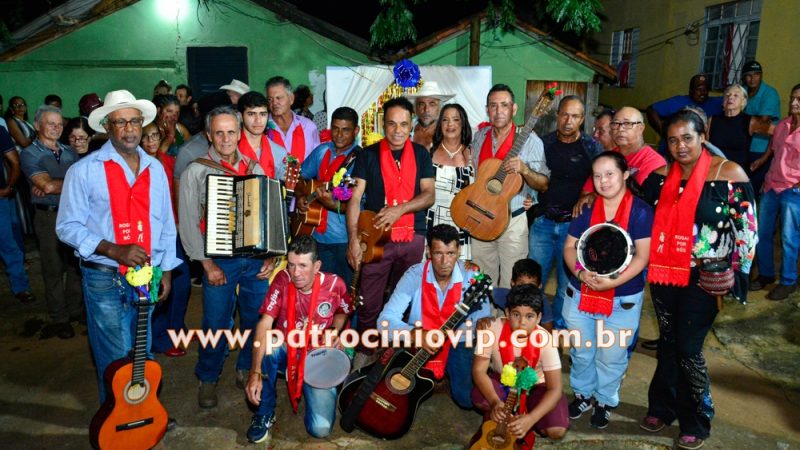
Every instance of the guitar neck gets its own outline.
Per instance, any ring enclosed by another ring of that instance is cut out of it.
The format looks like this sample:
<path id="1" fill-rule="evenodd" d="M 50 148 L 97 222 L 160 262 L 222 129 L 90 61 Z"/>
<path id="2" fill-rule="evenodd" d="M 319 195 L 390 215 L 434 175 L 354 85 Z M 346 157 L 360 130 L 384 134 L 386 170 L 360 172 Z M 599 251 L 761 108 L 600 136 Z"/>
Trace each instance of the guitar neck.
<path id="1" fill-rule="evenodd" d="M 137 322 L 133 353 L 132 384 L 140 384 L 144 382 L 145 378 L 145 365 L 147 354 L 147 344 L 148 320 L 149 312 L 151 307 L 146 297 L 140 295 L 137 307 Z"/>
<path id="2" fill-rule="evenodd" d="M 354 311 L 359 308 L 360 302 L 358 293 L 358 289 L 360 281 L 361 270 L 361 266 L 360 264 L 354 269 L 352 281 L 350 287 L 350 296 L 353 303 L 353 309 Z"/>
<path id="3" fill-rule="evenodd" d="M 507 432 L 508 419 L 513 417 L 514 409 L 516 405 L 518 396 L 518 392 L 516 388 L 510 388 L 508 395 L 504 404 L 505 419 L 498 423 L 495 433 L 498 435 L 505 435 Z"/>
<path id="4" fill-rule="evenodd" d="M 540 117 L 532 113 L 525 124 L 519 132 L 514 138 L 514 144 L 503 159 L 504 162 L 519 155 L 523 147 L 527 141 L 536 124 L 537 124 Z M 489 139 L 491 136 L 487 136 Z M 489 133 L 491 133 L 490 129 Z"/>

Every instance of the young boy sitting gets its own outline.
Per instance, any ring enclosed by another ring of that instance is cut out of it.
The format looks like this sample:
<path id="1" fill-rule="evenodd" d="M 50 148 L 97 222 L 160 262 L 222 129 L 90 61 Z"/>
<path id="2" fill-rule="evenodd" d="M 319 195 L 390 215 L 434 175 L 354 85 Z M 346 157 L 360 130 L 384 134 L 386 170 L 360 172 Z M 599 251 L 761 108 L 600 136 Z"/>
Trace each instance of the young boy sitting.
<path id="1" fill-rule="evenodd" d="M 560 359 L 556 348 L 548 343 L 540 348 L 530 343 L 529 337 L 537 328 L 544 330 L 539 325 L 545 298 L 539 289 L 529 284 L 512 286 L 506 298 L 506 318 L 494 318 L 488 328 L 495 338 L 492 347 L 477 348 L 473 362 L 472 371 L 474 385 L 472 399 L 475 406 L 485 413 L 485 419 L 500 421 L 506 417 L 504 410 L 506 391 L 500 382 L 500 374 L 505 364 L 512 363 L 522 355 L 529 367 L 535 368 L 538 380 L 528 393 L 525 404 L 528 412 L 516 416 L 508 422 L 508 430 L 518 440 L 535 431 L 540 435 L 554 439 L 562 439 L 569 425 L 567 400 L 562 389 Z M 510 334 L 518 330 L 523 330 L 524 338 L 520 337 L 518 345 L 506 345 L 501 349 L 499 342 L 505 340 L 510 343 Z"/>
<path id="2" fill-rule="evenodd" d="M 529 258 L 524 258 L 515 262 L 512 268 L 512 278 L 510 283 L 512 287 L 525 284 L 532 284 L 541 290 L 541 274 L 542 270 L 540 265 L 535 261 Z M 553 328 L 552 320 L 553 320 L 552 308 L 550 300 L 543 294 L 544 299 L 543 303 L 542 316 L 539 324 L 549 332 L 552 332 Z M 506 300 L 509 290 L 508 288 L 494 288 L 492 292 L 493 300 L 494 304 L 501 310 L 505 310 L 506 304 Z"/>

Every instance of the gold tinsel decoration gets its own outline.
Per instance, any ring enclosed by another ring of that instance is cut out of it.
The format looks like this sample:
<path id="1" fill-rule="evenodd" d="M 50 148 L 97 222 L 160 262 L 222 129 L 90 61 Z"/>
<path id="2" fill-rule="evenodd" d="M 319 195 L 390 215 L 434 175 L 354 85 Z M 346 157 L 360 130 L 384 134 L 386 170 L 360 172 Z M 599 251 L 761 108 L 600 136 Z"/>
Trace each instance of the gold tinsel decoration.
<path id="1" fill-rule="evenodd" d="M 375 137 L 375 132 L 383 136 L 383 104 L 392 99 L 400 97 L 405 94 L 415 94 L 424 83 L 424 81 L 421 77 L 419 84 L 413 88 L 409 88 L 405 90 L 393 81 L 371 106 L 362 114 L 361 121 L 361 141 L 363 146 L 367 146 L 370 139 Z"/>

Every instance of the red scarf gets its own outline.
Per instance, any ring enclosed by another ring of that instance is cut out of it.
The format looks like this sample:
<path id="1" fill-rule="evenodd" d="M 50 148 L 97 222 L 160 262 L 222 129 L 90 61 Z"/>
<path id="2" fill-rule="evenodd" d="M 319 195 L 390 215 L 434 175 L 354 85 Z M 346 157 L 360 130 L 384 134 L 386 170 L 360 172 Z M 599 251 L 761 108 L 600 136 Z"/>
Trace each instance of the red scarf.
<path id="1" fill-rule="evenodd" d="M 150 174 L 149 167 L 145 168 L 136 178 L 133 187 L 129 186 L 124 170 L 119 164 L 112 160 L 106 160 L 104 164 L 106 179 L 109 192 L 110 206 L 116 245 L 129 245 L 134 244 L 144 249 L 149 256 L 151 253 L 150 202 Z M 120 264 L 119 269 L 123 276 L 127 271 L 128 267 Z"/>
<path id="2" fill-rule="evenodd" d="M 501 332 L 499 342 L 506 342 L 505 346 L 499 345 L 500 356 L 502 364 L 505 365 L 514 362 L 516 358 L 514 355 L 514 346 L 511 341 L 511 331 L 509 321 L 505 319 Z M 528 366 L 535 370 L 540 358 L 541 347 L 531 344 L 529 336 L 527 343 L 521 352 L 522 357 L 527 361 Z M 528 413 L 527 404 L 527 392 L 522 390 L 519 394 L 519 409 L 518 414 L 521 415 Z M 531 429 L 525 436 L 523 446 L 524 449 L 532 449 L 535 441 L 535 432 Z"/>
<path id="3" fill-rule="evenodd" d="M 648 277 L 650 283 L 680 286 L 687 286 L 690 278 L 690 266 L 694 242 L 693 229 L 695 225 L 695 215 L 698 202 L 712 159 L 711 155 L 704 148 L 682 192 L 679 192 L 681 181 L 681 169 L 677 162 L 673 163 L 665 180 L 654 215 Z"/>
<path id="4" fill-rule="evenodd" d="M 578 308 L 581 311 L 590 314 L 599 314 L 609 317 L 613 309 L 613 300 L 615 292 L 614 288 L 603 291 L 597 291 L 590 289 L 587 285 L 582 283 L 581 286 L 581 296 Z M 614 217 L 613 222 L 627 231 L 633 201 L 633 197 L 630 190 L 626 190 L 624 195 Z M 603 197 L 598 195 L 593 207 L 590 222 L 590 226 L 605 223 L 606 219 Z"/>
<path id="5" fill-rule="evenodd" d="M 380 166 L 386 198 L 386 206 L 395 206 L 410 201 L 414 196 L 417 169 L 413 146 L 410 140 L 406 140 L 400 161 L 399 169 L 385 137 L 380 143 L 379 155 L 380 159 Z M 411 242 L 414 236 L 414 213 L 408 213 L 400 217 L 392 227 L 391 242 Z"/>
<path id="6" fill-rule="evenodd" d="M 305 328 L 305 345 L 299 349 L 287 343 L 287 382 L 290 400 L 292 404 L 293 410 L 296 414 L 298 404 L 302 394 L 302 389 L 304 378 L 304 364 L 310 342 L 310 335 L 313 324 L 313 318 L 316 311 L 318 302 L 321 282 L 321 278 L 318 273 L 314 279 L 308 311 L 307 322 Z M 297 328 L 297 290 L 294 284 L 290 280 L 287 291 L 287 335 Z"/>
<path id="7" fill-rule="evenodd" d="M 238 167 L 235 167 L 224 160 L 220 159 L 220 162 L 222 166 L 234 173 L 241 176 L 247 175 L 247 171 L 248 165 L 244 160 L 240 158 L 239 161 Z"/>
<path id="8" fill-rule="evenodd" d="M 261 167 L 265 175 L 271 178 L 275 178 L 275 166 L 270 144 L 269 140 L 265 134 L 261 134 L 261 153 L 260 158 L 258 157 L 250 144 L 247 138 L 243 135 L 239 142 L 238 147 L 241 154 L 246 157 L 252 160 L 258 160 Z"/>
<path id="9" fill-rule="evenodd" d="M 304 161 L 306 149 L 305 146 L 305 139 L 304 132 L 301 125 L 299 123 L 295 128 L 292 134 L 292 144 L 291 149 L 287 149 L 291 155 L 298 159 L 300 165 Z M 273 128 L 270 132 L 270 138 L 277 143 L 285 148 L 286 148 L 283 138 L 279 130 Z"/>
<path id="10" fill-rule="evenodd" d="M 462 292 L 462 282 L 455 283 L 447 292 L 441 309 L 439 308 L 437 288 L 434 284 L 427 281 L 428 268 L 431 260 L 427 260 L 424 266 L 422 278 L 421 307 L 422 305 L 422 325 L 424 330 L 429 330 L 438 329 L 448 320 L 455 310 L 456 304 L 460 301 Z M 425 365 L 426 368 L 432 371 L 436 379 L 441 379 L 444 375 L 450 348 L 450 344 L 448 341 Z"/>
<path id="11" fill-rule="evenodd" d="M 323 182 L 330 182 L 335 174 L 341 167 L 347 155 L 343 154 L 338 156 L 331 162 L 330 160 L 331 154 L 331 150 L 327 150 L 321 161 L 318 174 L 318 179 Z M 321 214 L 320 223 L 316 228 L 316 232 L 323 235 L 327 229 L 328 210 L 323 207 Z M 334 189 L 331 186 L 331 191 Z"/>
<path id="12" fill-rule="evenodd" d="M 494 158 L 503 160 L 513 145 L 516 132 L 516 126 L 512 123 L 511 130 L 505 140 L 499 147 L 496 154 L 492 155 L 493 147 L 493 128 L 489 129 L 483 142 L 479 156 L 479 165 L 487 159 Z"/>

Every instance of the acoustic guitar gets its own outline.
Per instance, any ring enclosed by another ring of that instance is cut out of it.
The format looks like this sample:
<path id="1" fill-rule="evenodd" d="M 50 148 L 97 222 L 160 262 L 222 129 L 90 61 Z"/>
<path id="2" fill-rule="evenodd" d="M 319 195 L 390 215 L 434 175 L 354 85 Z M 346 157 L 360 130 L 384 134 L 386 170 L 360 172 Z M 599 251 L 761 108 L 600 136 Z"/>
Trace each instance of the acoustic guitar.
<path id="1" fill-rule="evenodd" d="M 525 447 L 523 441 L 515 439 L 508 429 L 508 423 L 514 418 L 513 414 L 518 400 L 518 392 L 516 388 L 510 388 L 506 399 L 504 403 L 504 410 L 505 417 L 500 423 L 490 419 L 485 421 L 471 441 L 470 450 L 519 450 Z M 522 357 L 517 357 L 513 363 L 518 373 L 528 366 L 527 361 Z"/>
<path id="2" fill-rule="evenodd" d="M 291 214 L 290 221 L 290 228 L 292 236 L 311 235 L 315 228 L 321 223 L 324 206 L 316 200 L 318 196 L 316 190 L 320 187 L 327 190 L 329 183 L 316 180 L 300 180 L 295 187 L 294 194 L 297 198 L 305 197 L 308 207 L 306 211 L 302 212 L 297 209 Z"/>
<path id="3" fill-rule="evenodd" d="M 352 431 L 351 421 L 356 426 L 370 435 L 385 439 L 397 439 L 406 434 L 412 426 L 417 410 L 421 403 L 431 395 L 434 387 L 434 377 L 419 374 L 432 354 L 421 348 L 414 355 L 405 350 L 397 351 L 390 349 L 386 353 L 392 352 L 388 363 L 379 362 L 366 366 L 351 374 L 342 387 L 338 400 L 338 406 L 342 414 L 342 428 L 346 431 Z M 470 285 L 452 314 L 439 329 L 444 333 L 457 327 L 468 314 L 472 307 L 481 302 L 491 288 L 491 278 L 483 274 L 479 274 L 470 280 Z M 376 383 L 368 380 L 374 367 L 381 373 Z"/>
<path id="4" fill-rule="evenodd" d="M 149 323 L 148 316 L 151 305 L 146 297 L 141 296 L 136 305 L 138 310 L 136 334 L 132 359 L 128 357 L 115 361 L 108 366 L 104 374 L 107 398 L 93 418 L 90 425 L 90 437 L 93 447 L 103 450 L 122 450 L 149 449 L 159 443 L 166 431 L 168 419 L 167 412 L 159 400 L 157 395 L 161 382 L 162 370 L 157 362 L 146 359 L 147 332 Z"/>
<path id="5" fill-rule="evenodd" d="M 361 265 L 380 260 L 383 255 L 384 246 L 391 238 L 391 227 L 386 229 L 376 228 L 374 225 L 376 213 L 368 210 L 362 210 L 359 215 L 357 228 L 360 245 L 362 252 Z"/>
<path id="6" fill-rule="evenodd" d="M 522 189 L 523 181 L 521 174 L 505 172 L 503 163 L 518 155 L 540 117 L 546 113 L 554 99 L 554 95 L 550 89 L 545 89 L 539 97 L 528 120 L 514 140 L 513 146 L 508 152 L 503 160 L 492 158 L 483 161 L 478 168 L 475 181 L 461 190 L 451 202 L 450 211 L 452 219 L 458 227 L 467 231 L 472 236 L 483 241 L 491 241 L 496 239 L 507 229 L 510 219 L 509 205 L 512 198 Z M 486 140 L 492 137 L 487 134 Z"/>

